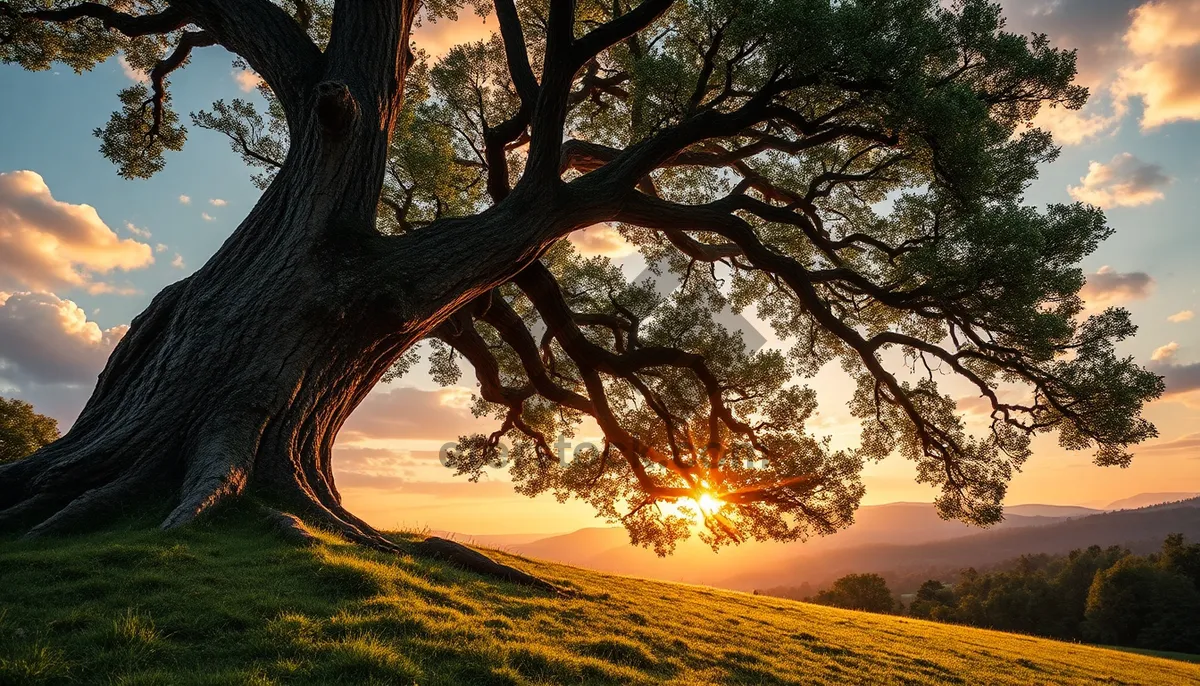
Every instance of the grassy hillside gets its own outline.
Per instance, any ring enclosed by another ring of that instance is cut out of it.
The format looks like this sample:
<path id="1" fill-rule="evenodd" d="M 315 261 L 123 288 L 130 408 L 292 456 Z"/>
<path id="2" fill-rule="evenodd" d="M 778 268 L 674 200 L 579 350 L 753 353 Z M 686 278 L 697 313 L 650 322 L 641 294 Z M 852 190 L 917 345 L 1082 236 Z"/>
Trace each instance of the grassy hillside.
<path id="1" fill-rule="evenodd" d="M 218 520 L 182 531 L 131 530 L 56 541 L 0 543 L 0 684 L 49 683 L 179 684 L 366 683 L 415 684 L 793 684 L 896 683 L 1080 684 L 1107 681 L 1128 684 L 1198 683 L 1200 665 L 1033 638 L 831 609 L 765 597 L 612 576 L 497 554 L 500 558 L 577 590 L 578 597 L 565 599 L 495 582 L 429 561 L 375 555 L 327 536 L 313 548 L 292 547 L 263 526 Z"/>

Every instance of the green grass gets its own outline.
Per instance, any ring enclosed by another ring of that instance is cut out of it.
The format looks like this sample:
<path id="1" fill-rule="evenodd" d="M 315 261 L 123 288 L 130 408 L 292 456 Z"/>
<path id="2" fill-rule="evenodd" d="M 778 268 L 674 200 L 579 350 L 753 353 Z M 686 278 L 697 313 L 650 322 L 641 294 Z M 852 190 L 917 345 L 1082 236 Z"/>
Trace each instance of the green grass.
<path id="1" fill-rule="evenodd" d="M 714 589 L 617 577 L 495 553 L 497 557 L 578 591 L 578 598 L 563 599 L 483 578 L 428 560 L 376 555 L 327 536 L 314 548 L 296 548 L 249 520 L 227 517 L 179 531 L 131 530 L 46 541 L 0 543 L 0 684 L 75 683 L 131 684 L 659 684 L 835 684 L 858 683 L 957 684 L 1199 683 L 1200 665 L 1028 637 L 834 609 Z"/>
<path id="2" fill-rule="evenodd" d="M 1136 654 L 1152 656 L 1200 664 L 1200 655 L 1167 651 L 1163 651 L 1117 646 L 1104 646 L 1114 650 L 1123 651 Z"/>

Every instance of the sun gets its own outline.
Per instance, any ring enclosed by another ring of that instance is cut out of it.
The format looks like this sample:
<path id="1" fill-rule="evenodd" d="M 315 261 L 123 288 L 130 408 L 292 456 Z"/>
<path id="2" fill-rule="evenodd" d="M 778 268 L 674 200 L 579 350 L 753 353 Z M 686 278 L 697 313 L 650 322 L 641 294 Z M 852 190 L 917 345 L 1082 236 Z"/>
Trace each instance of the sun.
<path id="1" fill-rule="evenodd" d="M 709 515 L 717 513 L 722 508 L 722 503 L 715 497 L 708 493 L 702 493 L 696 501 L 697 505 L 704 514 Z"/>

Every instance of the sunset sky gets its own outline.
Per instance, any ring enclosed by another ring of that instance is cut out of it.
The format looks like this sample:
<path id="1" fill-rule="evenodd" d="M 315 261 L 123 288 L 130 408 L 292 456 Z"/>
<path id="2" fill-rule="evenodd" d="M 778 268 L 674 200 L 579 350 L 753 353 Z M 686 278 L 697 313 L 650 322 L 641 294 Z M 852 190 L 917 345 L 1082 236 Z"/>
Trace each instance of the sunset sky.
<path id="1" fill-rule="evenodd" d="M 1116 234 L 1083 264 L 1090 278 L 1084 294 L 1091 309 L 1117 304 L 1130 308 L 1141 332 L 1122 349 L 1167 377 L 1168 394 L 1146 410 L 1161 438 L 1138 448 L 1131 469 L 1095 468 L 1088 453 L 1066 453 L 1050 438 L 1038 440 L 1034 457 L 1012 483 L 1008 503 L 1102 504 L 1139 492 L 1200 491 L 1200 318 L 1197 212 L 1200 207 L 1200 0 L 1004 0 L 1012 31 L 1048 33 L 1057 45 L 1079 49 L 1080 82 L 1092 89 L 1092 100 L 1083 112 L 1044 111 L 1039 122 L 1054 131 L 1064 151 L 1027 194 L 1031 205 L 1077 200 L 1105 207 Z M 259 193 L 222 135 L 190 127 L 187 148 L 169 156 L 166 169 L 149 181 L 123 181 L 99 152 L 92 130 L 107 121 L 120 89 L 144 77 L 116 58 L 81 76 L 64 67 L 40 74 L 0 65 L 0 237 L 0 395 L 24 398 L 68 427 L 82 406 L 109 352 L 156 292 L 202 265 L 252 207 Z M 440 388 L 419 368 L 398 382 L 377 388 L 347 424 L 336 449 L 335 470 L 347 506 L 378 527 L 425 527 L 471 533 L 558 532 L 602 524 L 586 505 L 517 496 L 500 473 L 477 485 L 453 477 L 437 460 L 438 447 L 461 434 L 494 429 L 494 423 L 473 419 L 469 410 L 474 374 L 464 373 L 460 387 Z M 232 55 L 209 47 L 172 78 L 173 105 L 183 118 L 218 99 L 257 98 L 254 75 L 232 66 Z M 842 446 L 854 446 L 859 430 L 844 407 L 852 389 L 839 370 L 829 368 L 808 382 L 818 390 L 822 408 L 817 429 Z M 868 468 L 866 502 L 931 501 L 935 493 L 914 481 L 911 463 L 896 457 Z M 433 56 L 459 41 L 486 36 L 496 25 L 467 14 L 458 22 L 421 27 L 414 42 Z M 645 265 L 614 232 L 601 227 L 573 237 L 581 251 L 617 258 L 633 276 Z M 978 415 L 980 403 L 962 386 L 961 410 Z M 773 345 L 767 326 L 755 327 Z"/>

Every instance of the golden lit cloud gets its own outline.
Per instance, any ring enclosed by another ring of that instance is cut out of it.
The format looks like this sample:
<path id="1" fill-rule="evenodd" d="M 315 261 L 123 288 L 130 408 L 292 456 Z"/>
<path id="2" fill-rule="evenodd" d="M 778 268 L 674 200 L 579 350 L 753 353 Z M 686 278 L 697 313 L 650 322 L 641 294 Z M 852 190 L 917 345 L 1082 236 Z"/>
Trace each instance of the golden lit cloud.
<path id="1" fill-rule="evenodd" d="M 1168 362 L 1173 360 L 1179 348 L 1179 344 L 1173 341 L 1154 350 L 1151 357 L 1152 361 L 1159 362 Z"/>
<path id="2" fill-rule="evenodd" d="M 1142 102 L 1141 128 L 1151 129 L 1173 121 L 1200 120 L 1200 0 L 1005 0 L 1004 4 L 1013 32 L 1026 35 L 1032 32 L 1048 34 L 1056 46 L 1077 50 L 1077 83 L 1090 88 L 1093 98 L 1084 112 L 1044 109 L 1034 122 L 1054 134 L 1058 143 L 1077 144 L 1114 132 L 1135 99 Z"/>
<path id="3" fill-rule="evenodd" d="M 233 77 L 239 88 L 244 92 L 252 92 L 262 84 L 262 79 L 258 74 L 250 70 L 244 69 L 233 72 Z"/>
<path id="4" fill-rule="evenodd" d="M 1135 54 L 1158 54 L 1170 49 L 1190 46 L 1200 43 L 1200 0 L 1153 0 L 1138 7 L 1131 12 L 1131 25 L 1124 38 L 1126 44 Z"/>
<path id="5" fill-rule="evenodd" d="M 1115 155 L 1109 163 L 1091 162 L 1086 176 L 1082 177 L 1080 186 L 1069 186 L 1068 191 L 1075 200 L 1105 208 L 1141 206 L 1164 198 L 1163 189 L 1172 181 L 1163 171 L 1160 165 L 1146 163 L 1129 153 Z"/>
<path id="6" fill-rule="evenodd" d="M 421 441 L 454 442 L 461 435 L 476 433 L 489 433 L 499 427 L 499 422 L 486 418 L 475 418 L 470 411 L 471 389 L 460 387 L 451 387 L 428 391 L 410 387 L 380 387 L 370 394 L 351 416 L 339 436 L 339 442 L 344 445 L 371 443 L 375 445 L 378 441 Z"/>
<path id="7" fill-rule="evenodd" d="M 136 69 L 131 65 L 123 54 L 118 57 L 118 63 L 124 75 L 129 79 L 137 83 L 148 83 L 150 79 L 146 72 Z"/>
<path id="8" fill-rule="evenodd" d="M 1060 107 L 1043 107 L 1033 121 L 1034 126 L 1053 133 L 1055 143 L 1066 145 L 1077 145 L 1103 135 L 1114 133 L 1116 126 L 1125 113 L 1125 107 L 1117 102 L 1112 113 L 1105 115 L 1093 112 L 1089 106 L 1083 110 L 1071 110 Z"/>
<path id="9" fill-rule="evenodd" d="M 637 251 L 637 247 L 625 240 L 618 230 L 606 224 L 599 224 L 571 233 L 568 239 L 582 255 L 590 257 L 595 256 L 604 256 L 612 258 L 624 257 Z"/>
<path id="10" fill-rule="evenodd" d="M 1189 433 L 1172 440 L 1160 441 L 1136 447 L 1137 452 L 1178 452 L 1185 451 L 1189 453 L 1196 453 L 1200 447 L 1200 433 Z"/>
<path id="11" fill-rule="evenodd" d="M 121 291 L 111 285 L 97 280 L 95 275 L 142 268 L 154 262 L 152 247 L 131 238 L 122 239 L 102 221 L 94 208 L 85 204 L 72 204 L 55 200 L 42 177 L 33 171 L 0 172 L 0 288 L 39 290 L 54 290 L 73 287 L 83 288 L 93 293 Z"/>
<path id="12" fill-rule="evenodd" d="M 1170 323 L 1180 323 L 1189 321 L 1194 318 L 1194 312 L 1190 310 L 1183 310 L 1172 315 L 1167 318 Z"/>
<path id="13" fill-rule="evenodd" d="M 493 16 L 481 17 L 469 9 L 458 11 L 456 20 L 442 19 L 434 22 L 424 19 L 419 27 L 414 30 L 412 40 L 417 49 L 424 50 L 433 61 L 446 54 L 454 45 L 488 39 L 492 33 L 498 32 L 498 24 Z"/>
<path id="14" fill-rule="evenodd" d="M 1089 275 L 1080 295 L 1091 309 L 1128 301 L 1144 299 L 1150 294 L 1154 284 L 1153 278 L 1143 272 L 1122 273 L 1105 264 L 1094 274 Z"/>
<path id="15" fill-rule="evenodd" d="M 1141 97 L 1144 109 L 1140 125 L 1145 129 L 1151 129 L 1172 122 L 1200 119 L 1200 48 L 1173 51 L 1161 58 L 1150 61 L 1133 68 L 1122 70 L 1120 79 L 1113 90 L 1122 97 Z"/>
<path id="16" fill-rule="evenodd" d="M 1131 23 L 1123 41 L 1132 55 L 1129 63 L 1121 69 L 1112 89 L 1115 99 L 1140 98 L 1143 105 L 1142 128 L 1151 129 L 1171 122 L 1200 119 L 1200 0 L 1155 0 L 1141 5 L 1131 13 Z"/>

